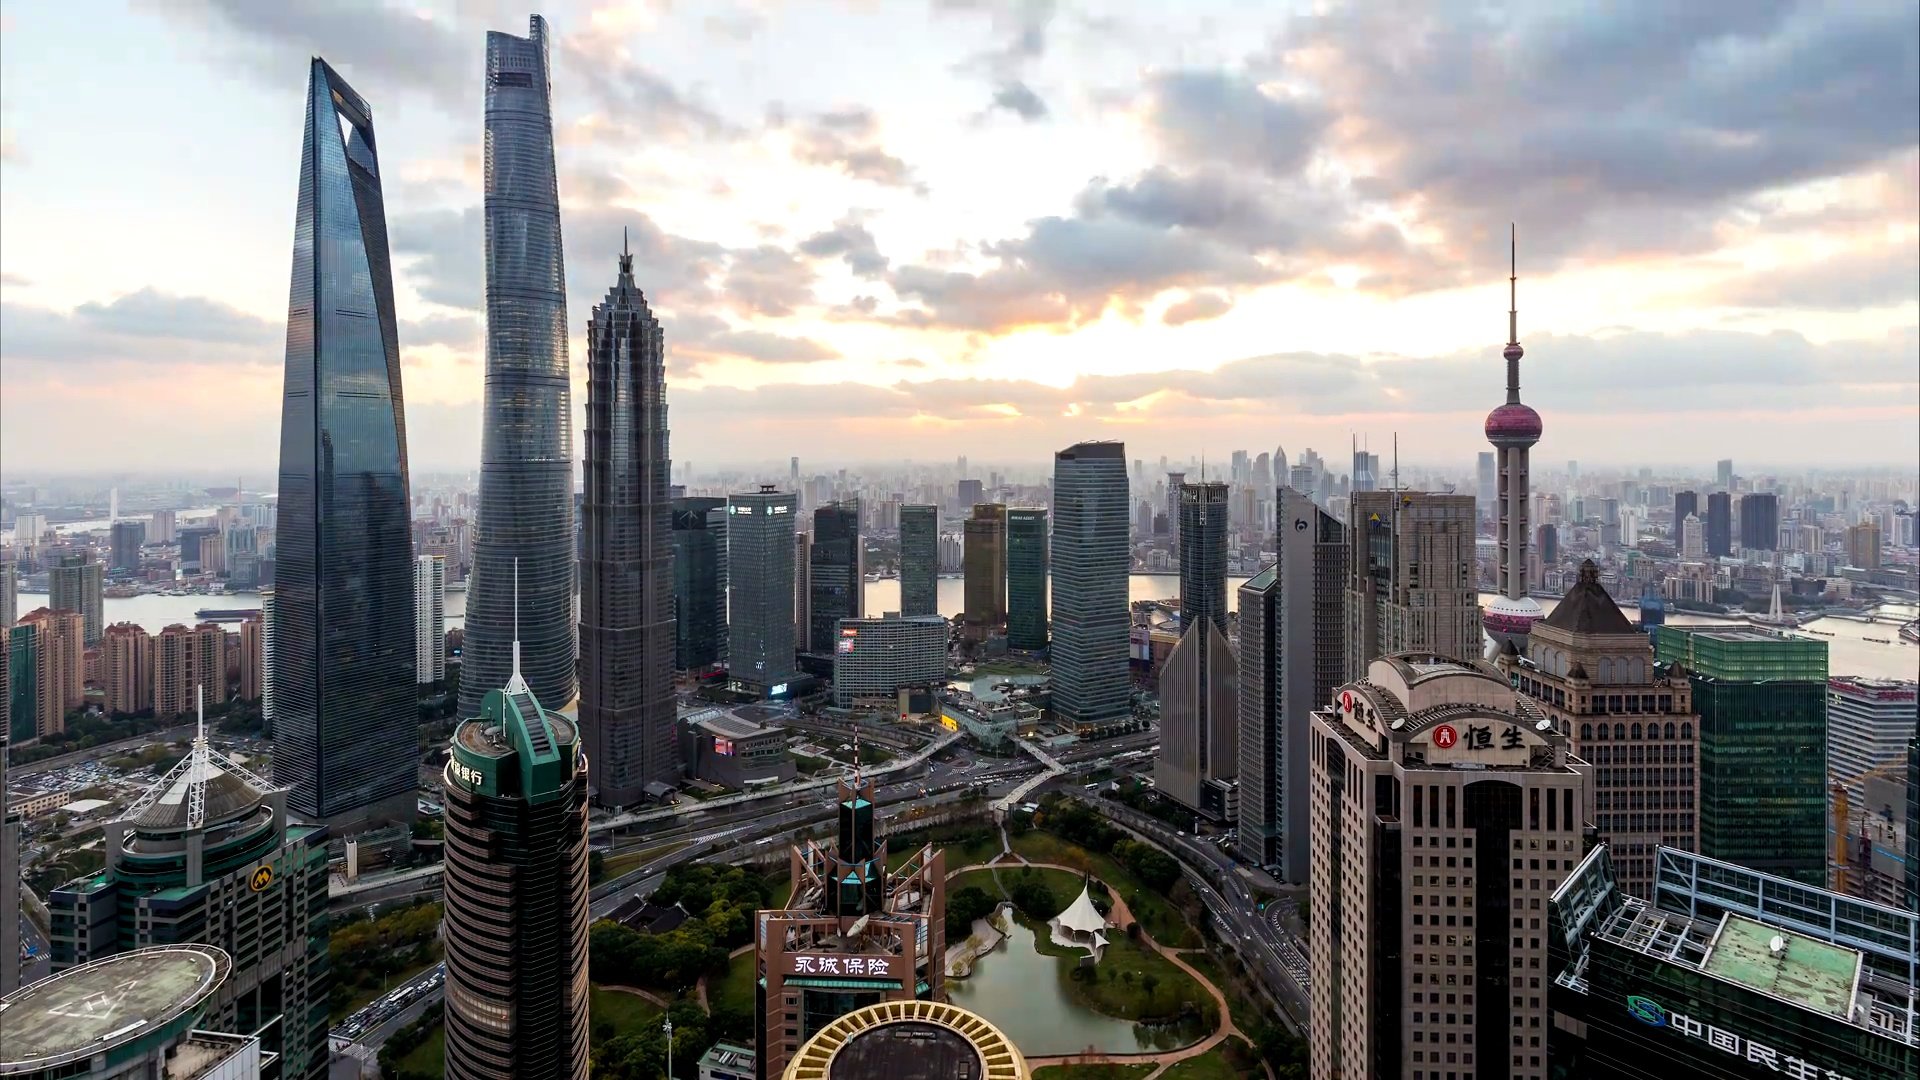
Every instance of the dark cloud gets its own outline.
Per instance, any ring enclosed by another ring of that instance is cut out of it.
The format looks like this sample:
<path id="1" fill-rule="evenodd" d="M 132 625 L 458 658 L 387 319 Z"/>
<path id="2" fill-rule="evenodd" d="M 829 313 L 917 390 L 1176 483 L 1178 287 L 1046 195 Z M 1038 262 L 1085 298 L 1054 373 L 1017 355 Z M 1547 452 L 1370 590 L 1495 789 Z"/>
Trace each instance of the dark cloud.
<path id="1" fill-rule="evenodd" d="M 1190 295 L 1171 305 L 1162 313 L 1161 321 L 1168 326 L 1179 326 L 1190 322 L 1203 321 L 1216 318 L 1231 310 L 1234 302 L 1230 296 L 1217 292 L 1198 292 Z"/>
<path id="2" fill-rule="evenodd" d="M 1266 92 L 1248 75 L 1218 70 L 1183 70 L 1154 75 L 1148 83 L 1149 124 L 1168 156 L 1181 161 L 1216 161 L 1281 176 L 1293 175 L 1308 161 L 1329 118 L 1322 108 L 1305 101 L 1285 99 Z"/>
<path id="3" fill-rule="evenodd" d="M 880 143 L 878 120 L 872 111 L 864 107 L 849 107 L 797 118 L 790 117 L 777 105 L 769 109 L 768 127 L 789 130 L 793 157 L 803 163 L 836 169 L 853 178 L 885 186 L 903 188 L 925 195 L 927 187 L 915 178 L 911 168 L 901 159 L 887 152 Z"/>
<path id="4" fill-rule="evenodd" d="M 210 298 L 170 295 L 148 288 L 105 302 L 89 301 L 66 313 L 30 304 L 0 303 L 0 348 L 8 360 L 40 360 L 62 363 L 243 363 L 276 364 L 284 362 L 284 323 L 267 321 Z"/>
<path id="5" fill-rule="evenodd" d="M 1747 4 L 1524 5 L 1505 10 L 1407 5 L 1348 5 L 1289 23 L 1266 67 L 1275 77 L 1308 81 L 1338 122 L 1326 141 L 1344 160 L 1367 163 L 1358 190 L 1397 207 L 1438 247 L 1481 272 L 1495 269 L 1507 221 L 1519 221 L 1524 261 L 1552 266 L 1571 258 L 1615 258 L 1701 250 L 1716 244 L 1715 224 L 1761 191 L 1854 172 L 1911 151 L 1920 117 L 1920 8 L 1904 0 L 1839 5 L 1771 0 Z"/>
<path id="6" fill-rule="evenodd" d="M 286 86 L 289 71 L 304 71 L 309 57 L 324 56 L 365 95 L 374 89 L 355 80 L 378 83 L 382 90 L 399 89 L 424 93 L 449 110 L 468 115 L 476 110 L 480 99 L 483 43 L 474 30 L 373 0 L 282 0 L 260 4 L 250 0 L 192 0 L 192 7 L 215 24 L 239 33 L 243 47 L 241 61 L 273 85 Z M 163 17 L 176 18 L 183 12 L 180 7 L 166 6 Z M 514 32 L 525 33 L 524 23 Z"/>
<path id="7" fill-rule="evenodd" d="M 1013 80 L 1001 85 L 995 93 L 992 104 L 994 108 L 1007 110 L 1028 121 L 1044 119 L 1048 113 L 1047 105 L 1034 90 L 1023 81 Z"/>
<path id="8" fill-rule="evenodd" d="M 851 214 L 835 223 L 831 229 L 816 233 L 802 241 L 798 247 L 799 252 L 814 258 L 842 258 L 857 277 L 869 278 L 882 274 L 887 269 L 889 261 L 879 250 L 876 240 L 857 215 Z"/>

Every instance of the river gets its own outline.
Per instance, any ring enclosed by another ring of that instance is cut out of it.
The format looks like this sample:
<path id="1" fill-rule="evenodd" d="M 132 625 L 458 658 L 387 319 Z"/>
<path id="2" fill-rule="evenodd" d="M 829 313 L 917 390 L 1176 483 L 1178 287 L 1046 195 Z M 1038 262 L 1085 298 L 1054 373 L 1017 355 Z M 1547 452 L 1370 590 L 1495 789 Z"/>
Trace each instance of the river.
<path id="1" fill-rule="evenodd" d="M 1835 675 L 1912 679 L 1920 665 L 1920 647 L 1899 642 L 1898 623 L 1920 616 L 1920 606 L 1909 604 L 1885 604 L 1875 610 L 1882 620 L 1876 623 L 1824 617 L 1807 624 L 1802 630 L 1824 632 L 1816 638 L 1827 642 L 1830 650 L 1829 671 Z M 257 593 L 233 593 L 216 596 L 175 596 L 153 595 L 104 599 L 106 622 L 132 621 L 155 634 L 172 623 L 194 624 L 199 608 L 256 608 L 261 601 Z M 1130 600 L 1167 599 L 1179 595 L 1178 575 L 1137 573 L 1130 578 Z M 865 607 L 870 614 L 898 609 L 898 581 L 882 580 L 865 584 Z M 964 607 L 963 580 L 956 576 L 937 580 L 937 605 L 943 614 L 956 617 Z M 1736 621 L 1714 616 L 1669 612 L 1668 621 L 1677 625 L 1735 625 Z M 447 619 L 449 629 L 463 626 L 465 592 L 448 592 Z M 45 604 L 45 594 L 20 594 L 19 609 L 23 613 Z M 1227 599 L 1230 611 L 1237 605 L 1238 588 L 1247 578 L 1229 577 Z M 1542 606 L 1551 612 L 1557 601 L 1542 600 Z M 1887 639 L 1888 644 L 1866 641 L 1868 637 Z M 1638 611 L 1628 606 L 1628 617 L 1634 618 Z M 1492 600 L 1491 594 L 1483 594 L 1483 603 Z"/>

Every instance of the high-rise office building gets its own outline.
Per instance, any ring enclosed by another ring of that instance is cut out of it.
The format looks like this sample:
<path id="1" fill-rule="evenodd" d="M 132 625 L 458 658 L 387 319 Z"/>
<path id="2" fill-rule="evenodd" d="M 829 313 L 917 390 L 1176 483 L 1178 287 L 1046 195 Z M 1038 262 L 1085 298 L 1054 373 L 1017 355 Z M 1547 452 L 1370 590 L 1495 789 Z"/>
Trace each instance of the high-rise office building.
<path id="1" fill-rule="evenodd" d="M 931 845 L 919 848 L 893 870 L 887 841 L 875 832 L 874 788 L 856 772 L 837 787 L 838 829 L 836 842 L 806 841 L 790 850 L 791 897 L 781 910 L 763 910 L 756 914 L 756 1063 L 758 1080 L 780 1080 L 803 1043 L 844 1014 L 884 1002 L 939 1002 L 945 1000 L 945 866 L 943 853 Z"/>
<path id="2" fill-rule="evenodd" d="M 794 671 L 795 637 L 795 495 L 776 491 L 772 485 L 762 485 L 759 491 L 729 496 L 727 527 L 729 610 L 728 675 L 731 680 L 766 695 L 783 686 Z"/>
<path id="3" fill-rule="evenodd" d="M 588 329 L 588 391 L 582 517 L 583 553 L 580 561 L 579 688 L 578 718 L 587 759 L 593 763 L 596 800 L 603 805 L 625 806 L 639 803 L 648 784 L 677 782 L 680 773 L 672 679 L 676 651 L 672 511 L 669 495 L 669 438 L 661 329 L 633 275 L 633 258 L 622 248 L 616 282 L 592 312 Z M 545 693 L 538 680 L 528 679 L 537 697 Z M 543 36 L 544 24 L 535 18 L 534 38 Z"/>
<path id="4" fill-rule="evenodd" d="M 154 684 L 154 640 L 139 624 L 127 622 L 108 626 L 101 645 L 106 708 L 109 715 L 130 715 L 152 709 Z"/>
<path id="5" fill-rule="evenodd" d="M 367 105 L 331 67 L 316 57 L 310 73 L 291 276 L 279 466 L 275 580 L 275 764 L 279 775 L 293 778 L 287 804 L 303 815 L 327 820 L 344 830 L 373 819 L 410 819 L 415 811 L 418 754 L 409 480 L 396 318 L 373 122 Z"/>
<path id="6" fill-rule="evenodd" d="M 1631 623 L 1600 584 L 1596 565 L 1589 559 L 1582 564 L 1577 582 L 1549 615 L 1534 625 L 1526 656 L 1504 655 L 1495 660 L 1519 692 L 1533 698 L 1569 739 L 1575 753 L 1594 767 L 1589 783 L 1593 818 L 1601 838 L 1610 845 L 1622 885 L 1636 896 L 1651 896 L 1656 850 L 1663 845 L 1691 851 L 1697 846 L 1699 719 L 1693 708 L 1692 686 L 1684 674 L 1656 667 L 1653 647 L 1645 632 Z"/>
<path id="7" fill-rule="evenodd" d="M 179 623 L 166 627 L 154 640 L 153 677 L 153 708 L 157 717 L 173 717 L 185 715 L 195 708 L 197 690 L 203 692 L 206 704 L 221 705 L 228 699 L 225 654 L 225 632 L 217 623 L 205 622 L 191 628 Z"/>
<path id="8" fill-rule="evenodd" d="M 984 501 L 985 493 L 984 485 L 980 480 L 963 478 L 957 482 L 956 489 L 958 506 L 963 509 L 971 507 Z"/>
<path id="9" fill-rule="evenodd" d="M 140 570 L 142 559 L 142 547 L 145 542 L 146 524 L 140 521 L 124 520 L 113 522 L 110 529 L 111 570 L 132 572 Z"/>
<path id="10" fill-rule="evenodd" d="M 1778 548 L 1779 520 L 1778 496 L 1772 493 L 1752 493 L 1742 497 L 1739 504 L 1740 514 L 1740 541 L 1742 549 L 1750 551 L 1772 551 Z"/>
<path id="11" fill-rule="evenodd" d="M 1878 569 L 1882 564 L 1882 535 L 1878 522 L 1864 522 L 1847 527 L 1845 538 L 1845 543 L 1848 565 L 1869 570 Z"/>
<path id="12" fill-rule="evenodd" d="M 793 540 L 793 641 L 797 651 L 805 651 L 811 632 L 811 534 L 805 530 L 805 521 L 796 518 Z"/>
<path id="13" fill-rule="evenodd" d="M 1346 679 L 1360 679 L 1374 657 L 1419 650 L 1457 658 L 1482 656 L 1481 616 L 1476 593 L 1476 533 L 1473 496 L 1411 491 L 1380 491 L 1354 494 L 1349 502 L 1346 658 Z"/>
<path id="14" fill-rule="evenodd" d="M 727 660 L 727 521 L 725 498 L 683 496 L 673 500 L 672 519 L 675 620 L 675 667 L 684 671 L 702 671 Z"/>
<path id="15" fill-rule="evenodd" d="M 1479 452 L 1477 463 L 1477 486 L 1476 509 L 1479 520 L 1489 522 L 1497 520 L 1499 506 L 1497 482 L 1498 473 L 1496 454 L 1492 452 Z"/>
<path id="16" fill-rule="evenodd" d="M 1858 677 L 1833 677 L 1828 682 L 1827 727 L 1829 784 L 1846 790 L 1855 815 L 1873 812 L 1866 804 L 1863 781 L 1867 773 L 1883 767 L 1890 770 L 1904 761 L 1909 742 L 1920 729 L 1920 684 L 1914 681 Z M 1909 819 L 1909 831 L 1920 823 Z"/>
<path id="17" fill-rule="evenodd" d="M 1309 880 L 1312 800 L 1308 756 L 1311 712 L 1331 700 L 1333 691 L 1344 679 L 1344 605 L 1348 551 L 1345 527 L 1301 492 L 1285 486 L 1277 491 L 1276 528 L 1277 561 L 1241 586 L 1239 593 L 1239 783 L 1238 852 L 1243 861 L 1272 870 L 1282 880 L 1301 885 Z"/>
<path id="18" fill-rule="evenodd" d="M 1128 576 L 1132 566 L 1128 530 L 1128 487 L 1122 442 L 1087 442 L 1056 452 L 1052 492 L 1053 529 L 1050 555 L 1054 582 L 1051 645 L 1053 707 L 1056 717 L 1074 726 L 1087 727 L 1128 719 L 1131 713 L 1128 643 L 1130 619 Z"/>
<path id="19" fill-rule="evenodd" d="M 1517 255 L 1516 268 L 1510 275 L 1510 335 L 1503 352 L 1507 374 L 1506 401 L 1487 415 L 1484 433 L 1497 452 L 1497 534 L 1500 547 L 1499 594 L 1487 607 L 1482 618 L 1488 658 L 1505 649 L 1525 654 L 1527 632 L 1545 612 L 1531 594 L 1533 580 L 1529 552 L 1531 539 L 1530 452 L 1543 433 L 1543 423 L 1535 410 L 1521 402 L 1519 372 L 1524 350 L 1517 339 Z"/>
<path id="20" fill-rule="evenodd" d="M 1546 1080 L 1550 1014 L 1546 933 L 1529 922 L 1581 859 L 1586 818 L 1586 769 L 1535 703 L 1516 694 L 1487 662 L 1415 653 L 1380 658 L 1313 714 L 1310 753 L 1313 793 L 1310 946 L 1310 1060 L 1314 1077 L 1399 1077 L 1490 1076 Z"/>
<path id="21" fill-rule="evenodd" d="M 1167 472 L 1165 511 L 1168 529 L 1170 557 L 1177 560 L 1179 549 L 1179 531 L 1181 490 L 1184 486 L 1185 472 Z M 1284 472 L 1285 464 L 1284 459 L 1278 459 L 1278 465 Z"/>
<path id="22" fill-rule="evenodd" d="M 20 947 L 21 911 L 19 894 L 21 879 L 18 857 L 19 821 L 8 804 L 7 774 L 12 721 L 11 648 L 11 622 L 0 624 L 0 997 L 13 993 L 21 984 L 21 956 Z"/>
<path id="23" fill-rule="evenodd" d="M 63 556 L 49 571 L 49 608 L 77 612 L 83 616 L 85 645 L 90 648 L 98 644 L 104 628 L 104 608 L 103 601 L 104 567 L 93 559 L 90 551 Z"/>
<path id="24" fill-rule="evenodd" d="M 1904 872 L 1905 876 L 1905 904 L 1911 910 L 1920 912 L 1920 728 L 1917 728 L 1914 736 L 1908 744 L 1906 790 L 1907 799 Z"/>
<path id="25" fill-rule="evenodd" d="M 445 621 L 445 555 L 419 555 L 414 562 L 415 641 L 416 680 L 419 685 L 436 684 L 444 680 L 446 668 Z"/>
<path id="26" fill-rule="evenodd" d="M 261 596 L 261 710 L 264 734 L 272 735 L 274 731 L 275 701 L 274 689 L 275 647 L 275 601 L 276 593 L 274 589 L 263 589 Z"/>
<path id="27" fill-rule="evenodd" d="M 1709 493 L 1707 501 L 1707 515 L 1705 525 L 1705 545 L 1708 556 L 1717 558 L 1731 555 L 1733 534 L 1732 523 L 1732 495 L 1725 491 Z"/>
<path id="28" fill-rule="evenodd" d="M 35 724 L 31 734 L 24 735 L 19 741 L 64 731 L 67 714 L 83 707 L 85 666 L 84 619 L 78 612 L 40 608 L 21 617 L 15 629 L 33 627 L 27 642 L 28 662 L 31 666 Z M 17 659 L 14 674 L 17 686 L 23 684 Z M 16 719 L 16 731 L 21 730 L 20 721 Z M 20 694 L 16 689 L 16 709 Z M 16 644 L 23 640 L 16 635 Z"/>
<path id="29" fill-rule="evenodd" d="M 1697 515 L 1691 514 L 1677 523 L 1678 544 L 1682 558 L 1697 560 L 1706 558 L 1706 526 Z"/>
<path id="30" fill-rule="evenodd" d="M 202 729 L 188 755 L 104 829 L 105 869 L 54 890 L 48 897 L 52 965 L 56 973 L 131 949 L 157 945 L 206 944 L 225 950 L 233 959 L 234 973 L 213 999 L 216 1030 L 258 1033 L 264 1050 L 279 1054 L 280 1077 L 320 1080 L 328 1075 L 328 871 L 325 827 L 288 822 L 286 788 L 272 785 L 210 747 Z"/>
<path id="31" fill-rule="evenodd" d="M 1045 650 L 1048 640 L 1048 512 L 1040 508 L 1012 508 L 1007 511 L 1007 640 L 1009 648 L 1030 651 Z"/>
<path id="32" fill-rule="evenodd" d="M 812 539 L 809 548 L 808 582 L 809 586 L 809 637 L 806 651 L 828 656 L 834 651 L 841 619 L 858 618 L 863 614 L 864 574 L 859 502 L 855 500 L 822 506 L 814 511 Z"/>
<path id="33" fill-rule="evenodd" d="M 539 697 L 564 709 L 576 697 L 575 542 L 568 338 L 563 250 L 553 154 L 548 26 L 535 14 L 526 37 L 495 31 L 486 34 L 485 175 L 487 356 L 479 509 L 473 528 L 473 566 L 468 586 L 462 656 L 461 715 L 478 715 L 485 694 L 507 681 L 512 640 L 521 641 L 523 674 Z M 604 784 L 606 764 L 591 753 Z"/>
<path id="34" fill-rule="evenodd" d="M 1691 490 L 1683 490 L 1675 493 L 1674 500 L 1674 519 L 1676 531 L 1680 523 L 1690 516 L 1697 516 L 1699 509 L 1698 493 Z"/>
<path id="35" fill-rule="evenodd" d="M 262 698 L 264 667 L 264 639 L 262 622 L 257 616 L 243 620 L 236 635 L 239 648 L 239 684 L 238 696 L 241 701 L 257 702 Z"/>
<path id="36" fill-rule="evenodd" d="M 446 1062 L 448 1075 L 466 1078 L 584 1080 L 588 1070 L 588 772 L 579 731 L 565 715 L 544 710 L 516 669 L 505 687 L 486 694 L 480 714 L 461 723 L 453 735 L 445 774 L 446 826 Z"/>
<path id="37" fill-rule="evenodd" d="M 1700 717 L 1698 850 L 1702 854 L 1815 885 L 1827 882 L 1827 643 L 1821 640 L 1778 635 L 1755 629 L 1697 628 L 1668 624 L 1656 634 L 1656 656 L 1663 665 L 1681 665 L 1691 682 L 1694 707 Z"/>
<path id="38" fill-rule="evenodd" d="M 1229 485 L 1217 481 L 1182 485 L 1180 509 L 1181 636 L 1160 673 L 1161 739 L 1155 770 L 1156 790 L 1215 820 L 1229 816 L 1228 781 L 1236 775 L 1238 762 L 1238 664 L 1226 640 L 1225 567 Z"/>
<path id="39" fill-rule="evenodd" d="M 900 508 L 900 558 L 899 567 L 900 611 L 903 616 L 938 614 L 937 593 L 939 525 L 938 505 L 910 504 Z"/>
<path id="40" fill-rule="evenodd" d="M 978 638 L 985 638 L 997 627 L 1004 625 L 1007 615 L 1007 596 L 1006 507 L 998 502 L 973 505 L 971 516 L 963 522 L 964 556 L 964 604 L 962 621 L 970 634 Z"/>
<path id="41" fill-rule="evenodd" d="M 16 563 L 12 560 L 0 560 L 0 632 L 11 626 L 17 621 L 18 607 L 18 587 Z"/>
<path id="42" fill-rule="evenodd" d="M 1716 483 L 1723 490 L 1731 490 L 1734 483 L 1733 463 L 1731 459 L 1720 459 L 1716 465 Z"/>
<path id="43" fill-rule="evenodd" d="M 1659 849 L 1655 893 L 1646 897 L 1630 896 L 1620 884 L 1607 846 L 1592 850 L 1548 901 L 1547 912 L 1548 963 L 1540 982 L 1549 989 L 1554 1015 L 1543 1027 L 1556 1076 L 1629 1080 L 1791 1078 L 1802 1080 L 1896 1080 L 1920 1075 L 1920 1043 L 1910 1019 L 1920 987 L 1920 924 L 1914 914 L 1669 847 Z"/>
<path id="44" fill-rule="evenodd" d="M 947 672 L 948 621 L 942 616 L 904 616 L 890 612 L 881 617 L 843 618 L 836 629 L 836 643 L 833 653 L 834 702 L 842 708 L 857 704 L 892 703 L 902 688 L 937 688 L 945 683 Z"/>
<path id="45" fill-rule="evenodd" d="M 147 543 L 168 544 L 177 542 L 178 535 L 175 510 L 159 510 L 150 515 Z"/>
<path id="46" fill-rule="evenodd" d="M 40 693 L 44 662 L 42 643 L 43 626 L 38 623 L 19 623 L 0 630 L 5 636 L 4 666 L 7 670 L 8 739 L 13 743 L 27 742 L 39 737 L 42 728 L 63 717 L 51 717 L 50 713 L 57 710 L 57 700 L 51 702 Z"/>

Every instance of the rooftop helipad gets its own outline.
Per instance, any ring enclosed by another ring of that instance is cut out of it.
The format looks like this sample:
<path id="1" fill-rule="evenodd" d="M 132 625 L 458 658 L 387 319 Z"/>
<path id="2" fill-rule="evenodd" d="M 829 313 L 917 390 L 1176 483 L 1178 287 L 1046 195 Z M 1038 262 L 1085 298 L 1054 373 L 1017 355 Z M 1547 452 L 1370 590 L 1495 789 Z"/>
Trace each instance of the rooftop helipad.
<path id="1" fill-rule="evenodd" d="M 155 947 L 122 953 L 72 969 L 26 987 L 0 1002 L 0 1024 L 6 1035 L 0 1073 L 10 1074 L 39 1071 L 107 1051 L 128 1041 L 160 1033 L 204 1003 L 227 977 L 232 963 L 224 951 L 205 945 Z"/>

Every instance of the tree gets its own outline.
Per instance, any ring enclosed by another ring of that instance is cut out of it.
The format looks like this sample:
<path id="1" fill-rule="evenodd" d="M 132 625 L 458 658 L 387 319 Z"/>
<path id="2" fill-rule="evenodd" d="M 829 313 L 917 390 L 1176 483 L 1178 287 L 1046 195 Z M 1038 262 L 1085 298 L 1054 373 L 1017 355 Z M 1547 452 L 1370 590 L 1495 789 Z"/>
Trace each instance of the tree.
<path id="1" fill-rule="evenodd" d="M 971 933 L 971 927 L 976 920 L 987 918 L 997 906 L 997 900 L 983 889 L 975 886 L 965 886 L 948 896 L 945 922 L 948 942 L 960 941 Z"/>
<path id="2" fill-rule="evenodd" d="M 1008 889 L 1008 897 L 1017 910 L 1031 918 L 1044 921 L 1058 914 L 1062 909 L 1060 903 L 1044 880 L 1031 873 L 1022 873 Z"/>

